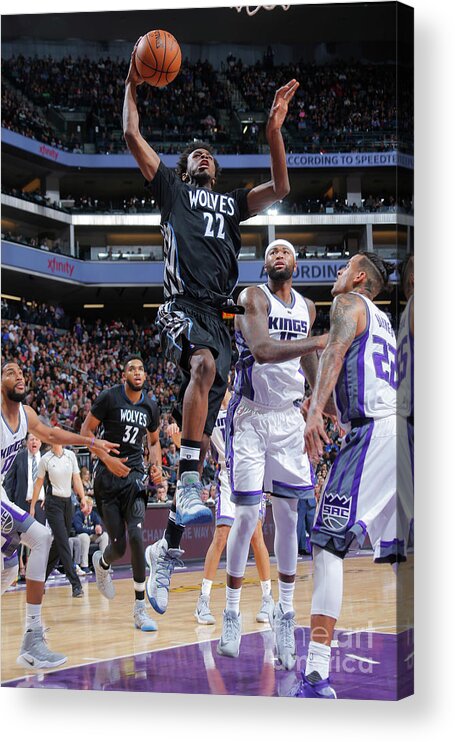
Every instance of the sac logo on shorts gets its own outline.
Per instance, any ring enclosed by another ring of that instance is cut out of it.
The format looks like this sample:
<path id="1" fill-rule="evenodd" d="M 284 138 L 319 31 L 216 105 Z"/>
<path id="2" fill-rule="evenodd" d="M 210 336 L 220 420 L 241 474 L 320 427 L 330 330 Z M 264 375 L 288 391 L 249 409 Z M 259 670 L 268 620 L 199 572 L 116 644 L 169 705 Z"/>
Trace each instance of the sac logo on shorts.
<path id="1" fill-rule="evenodd" d="M 13 528 L 13 518 L 11 514 L 7 509 L 2 506 L 1 509 L 1 526 L 2 534 L 8 534 L 12 532 Z"/>
<path id="2" fill-rule="evenodd" d="M 323 501 L 321 514 L 323 524 L 332 531 L 341 531 L 345 528 L 349 521 L 351 509 L 351 498 L 335 493 L 325 493 Z"/>

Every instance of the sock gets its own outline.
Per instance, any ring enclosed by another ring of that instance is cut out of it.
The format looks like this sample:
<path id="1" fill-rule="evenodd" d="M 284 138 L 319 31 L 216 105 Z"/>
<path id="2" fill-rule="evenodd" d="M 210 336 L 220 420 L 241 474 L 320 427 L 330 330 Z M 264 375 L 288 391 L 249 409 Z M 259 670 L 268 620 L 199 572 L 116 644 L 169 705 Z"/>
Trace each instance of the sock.
<path id="1" fill-rule="evenodd" d="M 108 565 L 104 559 L 104 555 L 103 555 L 100 560 L 99 563 L 102 568 L 106 570 L 108 570 L 110 566 L 109 563 Z"/>
<path id="2" fill-rule="evenodd" d="M 314 671 L 318 672 L 322 680 L 323 679 L 327 679 L 329 675 L 331 654 L 331 647 L 321 643 L 310 641 L 308 649 L 308 654 L 306 664 L 305 674 L 307 677 Z"/>
<path id="3" fill-rule="evenodd" d="M 213 581 L 203 578 L 201 589 L 201 594 L 208 597 L 210 596 L 211 589 L 212 587 Z"/>
<path id="4" fill-rule="evenodd" d="M 135 607 L 134 605 L 136 611 L 142 608 L 145 608 L 145 598 L 140 599 L 140 598 L 137 597 L 137 593 L 136 592 Z"/>
<path id="5" fill-rule="evenodd" d="M 25 630 L 32 629 L 41 627 L 41 604 L 37 605 L 31 604 L 26 603 L 26 621 Z"/>
<path id="6" fill-rule="evenodd" d="M 279 602 L 284 613 L 295 610 L 293 608 L 293 599 L 295 587 L 295 582 L 287 583 L 289 582 L 282 582 L 279 578 L 278 582 L 279 588 Z"/>
<path id="7" fill-rule="evenodd" d="M 141 583 L 137 583 L 136 581 L 133 581 L 136 601 L 144 601 L 145 599 L 145 582 Z"/>
<path id="8" fill-rule="evenodd" d="M 181 441 L 179 467 L 179 478 L 181 478 L 183 473 L 191 471 L 192 472 L 198 472 L 200 454 L 201 442 L 182 438 Z"/>
<path id="9" fill-rule="evenodd" d="M 267 579 L 269 580 L 261 581 L 262 596 L 265 597 L 269 596 L 271 593 L 271 579 Z"/>
<path id="10" fill-rule="evenodd" d="M 184 526 L 178 525 L 175 522 L 175 516 L 176 518 L 175 510 L 171 510 L 176 506 L 171 506 L 171 508 L 166 529 L 164 536 L 168 545 L 168 548 L 179 548 L 181 539 L 183 535 L 185 528 Z"/>
<path id="11" fill-rule="evenodd" d="M 226 611 L 233 611 L 237 616 L 239 613 L 241 588 L 236 589 L 230 588 L 227 585 L 226 590 Z"/>

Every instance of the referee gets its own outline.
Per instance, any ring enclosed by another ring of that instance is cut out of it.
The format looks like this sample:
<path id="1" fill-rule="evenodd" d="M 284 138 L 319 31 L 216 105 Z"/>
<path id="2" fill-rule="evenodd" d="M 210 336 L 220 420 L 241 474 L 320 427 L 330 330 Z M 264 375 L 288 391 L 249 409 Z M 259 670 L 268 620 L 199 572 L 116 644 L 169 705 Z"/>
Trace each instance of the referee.
<path id="1" fill-rule="evenodd" d="M 80 580 L 76 573 L 71 554 L 69 543 L 69 538 L 74 509 L 71 497 L 72 488 L 80 500 L 81 509 L 84 513 L 86 506 L 86 501 L 79 468 L 75 454 L 61 445 L 56 444 L 41 458 L 38 469 L 38 476 L 34 488 L 30 514 L 33 515 L 37 500 L 47 472 L 51 487 L 51 492 L 45 495 L 45 509 L 47 520 L 52 531 L 54 539 L 50 549 L 46 571 L 46 579 L 61 560 L 66 575 L 72 587 L 72 596 L 76 598 L 83 597 L 84 594 Z"/>

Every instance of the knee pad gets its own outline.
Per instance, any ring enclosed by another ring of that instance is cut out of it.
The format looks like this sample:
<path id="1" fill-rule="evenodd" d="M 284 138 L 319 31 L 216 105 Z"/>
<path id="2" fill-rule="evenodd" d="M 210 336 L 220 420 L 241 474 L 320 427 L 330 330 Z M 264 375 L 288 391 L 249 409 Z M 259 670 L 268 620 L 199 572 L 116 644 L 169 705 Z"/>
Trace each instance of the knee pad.
<path id="1" fill-rule="evenodd" d="M 297 535 L 298 505 L 298 500 L 295 498 L 287 498 L 272 496 L 272 509 L 275 526 L 275 530 L 274 549 L 277 560 L 277 570 L 284 575 L 295 575 L 297 567 L 298 550 Z"/>
<path id="2" fill-rule="evenodd" d="M 313 548 L 313 562 L 314 566 L 313 583 L 313 592 L 311 614 L 328 616 L 337 620 L 341 612 L 343 588 L 343 559 L 326 550 L 314 545 Z"/>
<path id="3" fill-rule="evenodd" d="M 30 548 L 30 555 L 27 563 L 26 572 L 26 578 L 33 581 L 44 582 L 49 553 L 53 538 L 49 529 L 36 521 L 21 536 L 21 542 Z"/>
<path id="4" fill-rule="evenodd" d="M 234 577 L 243 577 L 248 557 L 251 539 L 258 522 L 260 503 L 252 505 L 236 505 L 234 522 L 229 534 L 227 544 L 227 570 L 228 574 Z"/>

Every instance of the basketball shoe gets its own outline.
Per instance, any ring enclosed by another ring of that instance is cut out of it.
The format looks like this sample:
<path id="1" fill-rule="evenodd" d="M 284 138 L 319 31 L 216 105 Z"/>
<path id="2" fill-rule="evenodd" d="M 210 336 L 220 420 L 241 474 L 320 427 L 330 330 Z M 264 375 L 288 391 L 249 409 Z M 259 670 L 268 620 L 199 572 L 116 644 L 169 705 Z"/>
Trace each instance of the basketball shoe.
<path id="1" fill-rule="evenodd" d="M 44 628 L 41 626 L 36 628 L 31 628 L 26 631 L 24 635 L 20 653 L 16 661 L 18 665 L 29 669 L 50 668 L 56 667 L 66 662 L 67 657 L 62 654 L 52 652 L 47 645 L 44 634 Z"/>
<path id="2" fill-rule="evenodd" d="M 100 564 L 100 562 L 102 555 L 101 551 L 97 551 L 93 556 L 92 561 L 95 574 L 97 587 L 103 596 L 110 600 L 112 600 L 115 596 L 115 587 L 109 569 L 104 569 Z"/>
<path id="3" fill-rule="evenodd" d="M 279 603 L 275 607 L 273 619 L 273 627 L 275 634 L 275 638 L 278 662 L 282 669 L 291 670 L 294 668 L 296 661 L 296 654 L 294 630 L 295 630 L 295 614 L 292 610 L 284 614 Z"/>
<path id="4" fill-rule="evenodd" d="M 196 608 L 194 614 L 199 624 L 207 625 L 211 625 L 215 624 L 215 617 L 211 614 L 209 604 L 209 596 L 200 594 L 198 600 Z"/>
<path id="5" fill-rule="evenodd" d="M 136 600 L 134 608 L 134 623 L 136 628 L 144 632 L 157 631 L 157 624 L 148 616 L 145 605 L 145 600 Z"/>
<path id="6" fill-rule="evenodd" d="M 302 679 L 296 689 L 291 693 L 295 697 L 308 698 L 337 699 L 337 696 L 335 690 L 330 684 L 330 678 L 322 679 L 317 671 L 313 671 L 308 677 L 302 671 Z"/>
<path id="7" fill-rule="evenodd" d="M 263 595 L 262 600 L 261 607 L 259 611 L 256 616 L 256 622 L 263 623 L 268 623 L 272 626 L 273 622 L 274 602 L 272 595 L 264 596 Z"/>
<path id="8" fill-rule="evenodd" d="M 193 474 L 193 472 L 188 472 L 183 475 L 184 481 L 178 480 L 176 488 L 176 524 L 184 526 L 190 523 L 210 523 L 212 520 L 212 511 L 202 503 L 200 495 L 202 485 L 197 474 Z"/>
<path id="9" fill-rule="evenodd" d="M 184 564 L 180 557 L 183 555 L 184 551 L 178 548 L 169 548 L 166 539 L 163 537 L 160 541 L 148 546 L 145 551 L 145 559 L 150 571 L 146 586 L 146 590 L 148 598 L 154 610 L 160 614 L 164 614 L 167 608 L 169 596 L 170 582 L 172 574 L 176 566 L 184 567 Z"/>
<path id="10" fill-rule="evenodd" d="M 225 609 L 223 613 L 223 623 L 222 634 L 217 646 L 217 654 L 230 657 L 238 657 L 240 647 L 242 622 L 240 613 L 238 615 L 233 611 L 228 611 Z"/>

